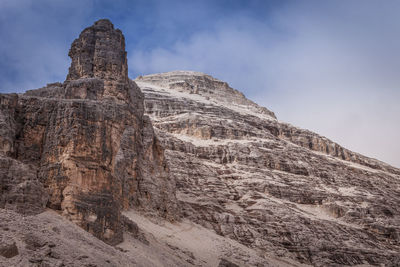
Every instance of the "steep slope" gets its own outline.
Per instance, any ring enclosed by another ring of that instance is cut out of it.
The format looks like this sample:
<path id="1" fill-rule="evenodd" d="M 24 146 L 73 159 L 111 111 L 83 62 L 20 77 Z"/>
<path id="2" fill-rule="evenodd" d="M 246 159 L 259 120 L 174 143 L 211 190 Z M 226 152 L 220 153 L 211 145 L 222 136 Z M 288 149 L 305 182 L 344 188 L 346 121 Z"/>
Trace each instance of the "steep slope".
<path id="1" fill-rule="evenodd" d="M 20 95 L 14 94 L 0 95 L 1 110 L 0 115 L 1 134 L 0 141 L 0 208 L 12 209 L 25 214 L 35 214 L 41 212 L 45 206 L 61 211 L 63 215 L 97 237 L 112 245 L 122 241 L 123 234 L 121 216 L 121 210 L 133 207 L 147 211 L 171 220 L 178 218 L 175 195 L 175 183 L 170 178 L 163 150 L 154 134 L 150 119 L 143 114 L 143 95 L 135 83 L 128 78 L 124 36 L 109 20 L 99 20 L 92 26 L 85 29 L 73 43 L 69 55 L 72 61 L 66 81 L 62 83 L 54 83 L 40 89 L 30 91 Z"/>
<path id="2" fill-rule="evenodd" d="M 350 151 L 324 137 L 278 121 L 273 112 L 246 99 L 244 95 L 227 84 L 203 73 L 180 71 L 144 76 L 133 81 L 128 78 L 124 35 L 107 20 L 99 20 L 92 26 L 85 29 L 73 43 L 69 55 L 72 61 L 66 81 L 21 94 L 0 94 L 0 266 L 301 266 L 311 264 L 316 266 L 371 265 L 397 266 L 400 261 L 400 170 L 384 163 Z"/>
<path id="3" fill-rule="evenodd" d="M 39 214 L 25 216 L 10 210 L 0 210 L 0 266 L 14 266 L 23 267 L 52 266 L 85 267 L 102 266 L 141 266 L 145 267 L 180 266 L 247 266 L 283 267 L 290 266 L 302 266 L 288 259 L 279 259 L 269 255 L 260 255 L 255 251 L 233 240 L 217 235 L 215 232 L 187 220 L 172 223 L 158 218 L 158 222 L 154 222 L 136 211 L 131 210 L 124 212 L 127 217 L 138 222 L 138 224 L 131 223 L 125 230 L 124 241 L 116 246 L 109 245 L 91 235 L 53 210 L 47 210 Z"/>
<path id="4" fill-rule="evenodd" d="M 177 198 L 183 210 L 183 216 L 210 229 L 223 236 L 231 238 L 262 253 L 267 251 L 279 256 L 286 256 L 301 262 L 318 266 L 363 264 L 395 266 L 400 262 L 400 170 L 381 162 L 350 151 L 331 141 L 314 133 L 278 121 L 272 112 L 255 104 L 223 82 L 202 73 L 183 71 L 177 71 L 138 77 L 135 81 L 145 95 L 145 108 L 153 123 L 157 135 L 166 149 L 166 157 L 171 173 L 177 181 Z"/>
<path id="5" fill-rule="evenodd" d="M 123 266 L 129 266 L 134 264 L 138 266 L 146 266 L 148 262 L 140 260 L 132 254 L 128 255 L 101 241 L 58 214 L 56 212 L 49 210 L 37 215 L 23 216 L 10 210 L 1 210 L 0 215 L 0 266 L 19 266 L 23 267 L 30 266 Z M 1 253 L 8 249 L 9 254 Z"/>

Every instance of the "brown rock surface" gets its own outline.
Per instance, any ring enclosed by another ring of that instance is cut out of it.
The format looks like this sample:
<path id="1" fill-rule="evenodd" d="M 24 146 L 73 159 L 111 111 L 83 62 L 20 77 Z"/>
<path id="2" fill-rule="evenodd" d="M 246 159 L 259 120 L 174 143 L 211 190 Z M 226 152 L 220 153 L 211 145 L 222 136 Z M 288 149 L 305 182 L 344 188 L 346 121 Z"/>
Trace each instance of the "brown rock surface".
<path id="1" fill-rule="evenodd" d="M 24 213 L 39 213 L 45 206 L 62 211 L 63 215 L 106 242 L 114 244 L 122 241 L 121 210 L 136 207 L 172 220 L 177 218 L 174 181 L 170 178 L 162 148 L 154 134 L 150 120 L 143 113 L 143 96 L 136 84 L 127 77 L 127 65 L 124 38 L 120 30 L 116 30 L 109 20 L 100 20 L 90 27 L 85 29 L 73 43 L 69 55 L 73 59 L 66 82 L 50 84 L 43 88 L 29 91 L 21 95 L 0 95 L 1 106 L 0 121 L 1 128 L 0 149 L 0 175 L 1 189 L 0 208 L 9 208 Z"/>
<path id="2" fill-rule="evenodd" d="M 69 54 L 72 61 L 65 83 L 51 83 L 45 87 L 22 94 L 0 94 L 0 266 L 313 266 L 372 265 L 397 266 L 400 260 L 400 170 L 377 160 L 366 157 L 346 149 L 322 136 L 278 121 L 273 112 L 245 98 L 243 94 L 223 82 L 203 73 L 180 71 L 142 76 L 133 81 L 128 78 L 124 36 L 107 20 L 100 20 L 82 32 L 72 45 Z"/>
<path id="3" fill-rule="evenodd" d="M 226 84 L 202 73 L 183 71 L 178 71 L 140 77 L 135 80 L 144 93 L 146 113 L 151 117 L 157 134 L 166 148 L 166 155 L 171 171 L 177 179 L 177 196 L 185 217 L 215 231 L 220 235 L 234 239 L 245 245 L 261 252 L 272 251 L 275 255 L 289 257 L 302 263 L 318 266 L 334 266 L 362 264 L 396 266 L 400 261 L 400 170 L 384 163 L 350 151 L 322 136 L 278 121 L 272 113 L 250 101 Z"/>

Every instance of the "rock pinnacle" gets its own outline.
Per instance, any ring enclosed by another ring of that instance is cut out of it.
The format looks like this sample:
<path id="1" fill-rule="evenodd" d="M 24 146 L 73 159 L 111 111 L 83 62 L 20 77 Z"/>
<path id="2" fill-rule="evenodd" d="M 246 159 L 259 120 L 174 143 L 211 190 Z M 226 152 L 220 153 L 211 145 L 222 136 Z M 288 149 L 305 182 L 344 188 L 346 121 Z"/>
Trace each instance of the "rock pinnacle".
<path id="1" fill-rule="evenodd" d="M 112 23 L 106 19 L 101 19 L 88 28 L 84 29 L 77 39 L 72 44 L 69 52 L 72 62 L 67 76 L 67 80 L 75 80 L 81 78 L 98 78 L 107 80 L 126 81 L 128 77 L 127 72 L 127 61 L 125 47 L 125 39 L 122 33 L 119 29 L 115 29 Z"/>

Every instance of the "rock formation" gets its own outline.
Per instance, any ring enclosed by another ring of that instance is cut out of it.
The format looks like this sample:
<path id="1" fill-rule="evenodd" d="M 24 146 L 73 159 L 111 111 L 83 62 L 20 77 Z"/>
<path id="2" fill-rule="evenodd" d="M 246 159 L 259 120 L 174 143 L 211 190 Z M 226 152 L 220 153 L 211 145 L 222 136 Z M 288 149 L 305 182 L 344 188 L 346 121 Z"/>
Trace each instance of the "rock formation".
<path id="1" fill-rule="evenodd" d="M 1 132 L 0 148 L 1 198 L 0 207 L 31 214 L 40 212 L 45 206 L 61 211 L 63 215 L 104 241 L 114 245 L 122 241 L 121 210 L 136 207 L 151 211 L 172 220 L 177 218 L 174 181 L 170 178 L 163 150 L 154 134 L 150 120 L 143 113 L 143 96 L 139 88 L 127 75 L 127 63 L 124 38 L 120 30 L 114 28 L 109 20 L 100 20 L 90 27 L 85 29 L 73 43 L 69 55 L 72 60 L 66 82 L 50 84 L 41 89 L 29 91 L 21 95 L 1 95 L 1 112 L 0 116 Z"/>
<path id="2" fill-rule="evenodd" d="M 186 71 L 178 71 L 137 77 L 135 81 L 129 80 L 124 35 L 107 20 L 99 20 L 93 26 L 86 28 L 72 44 L 69 54 L 72 60 L 66 80 L 20 94 L 0 94 L 0 266 L 303 266 L 307 265 L 322 266 L 364 265 L 397 266 L 400 261 L 400 170 L 382 162 L 355 153 L 322 136 L 278 121 L 274 113 L 256 104 L 224 82 L 202 73 Z"/>
<path id="3" fill-rule="evenodd" d="M 384 163 L 361 155 L 348 150 L 322 136 L 278 121 L 272 112 L 253 103 L 223 82 L 203 73 L 177 71 L 140 77 L 135 80 L 145 95 L 145 111 L 152 119 L 156 132 L 166 149 L 166 155 L 171 171 L 177 180 L 177 197 L 184 217 L 215 231 L 220 235 L 231 238 L 262 253 L 268 251 L 278 256 L 289 257 L 299 262 L 319 266 L 333 266 L 364 264 L 394 266 L 400 262 L 400 170 Z"/>

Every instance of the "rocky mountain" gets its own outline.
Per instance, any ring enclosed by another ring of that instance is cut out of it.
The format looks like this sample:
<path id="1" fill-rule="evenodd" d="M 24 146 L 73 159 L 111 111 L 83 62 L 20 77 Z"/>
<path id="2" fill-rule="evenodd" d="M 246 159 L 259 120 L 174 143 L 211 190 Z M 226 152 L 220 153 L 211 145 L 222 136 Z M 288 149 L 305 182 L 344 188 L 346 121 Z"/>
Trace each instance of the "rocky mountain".
<path id="1" fill-rule="evenodd" d="M 350 151 L 322 136 L 278 121 L 272 112 L 255 104 L 225 83 L 203 73 L 182 71 L 171 72 L 140 77 L 135 80 L 145 95 L 145 108 L 166 151 L 166 159 L 177 182 L 177 197 L 184 217 L 214 231 L 220 235 L 233 239 L 262 253 L 267 251 L 279 256 L 289 257 L 299 262 L 318 266 L 367 264 L 374 265 L 397 266 L 400 262 L 400 170 L 381 162 Z"/>
<path id="2" fill-rule="evenodd" d="M 122 242 L 121 210 L 134 206 L 153 211 L 167 219 L 174 220 L 177 216 L 174 183 L 170 176 L 162 148 L 154 134 L 151 122 L 143 113 L 143 95 L 135 83 L 128 78 L 124 37 L 120 30 L 116 30 L 108 20 L 100 20 L 90 27 L 85 29 L 73 43 L 69 52 L 72 62 L 65 82 L 50 84 L 45 87 L 19 95 L 15 94 L 1 95 L 1 112 L 0 116 L 1 132 L 0 146 L 1 156 L 1 190 L 0 207 L 14 210 L 26 214 L 39 213 L 46 207 L 59 211 L 66 217 L 109 244 L 116 244 Z"/>
<path id="3" fill-rule="evenodd" d="M 202 73 L 187 71 L 178 71 L 143 76 L 129 80 L 124 37 L 109 20 L 99 20 L 92 26 L 85 29 L 73 43 L 69 52 L 72 61 L 66 80 L 20 94 L 0 94 L 0 266 L 316 266 L 398 266 L 400 259 L 400 170 L 377 160 L 366 157 L 346 149 L 324 137 L 279 121 L 273 112 L 256 104 L 224 82 Z"/>

